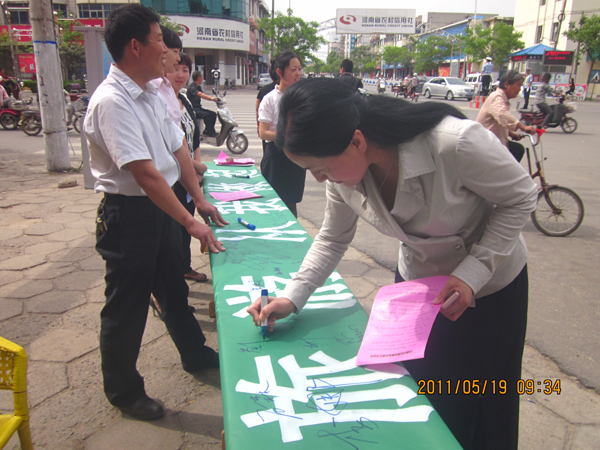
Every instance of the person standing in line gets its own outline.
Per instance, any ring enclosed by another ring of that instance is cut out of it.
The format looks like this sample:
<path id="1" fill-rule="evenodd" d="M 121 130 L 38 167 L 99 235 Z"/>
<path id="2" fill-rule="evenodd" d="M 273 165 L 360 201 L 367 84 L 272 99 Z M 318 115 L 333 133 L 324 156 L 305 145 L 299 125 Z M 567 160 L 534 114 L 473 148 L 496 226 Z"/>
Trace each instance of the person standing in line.
<path id="1" fill-rule="evenodd" d="M 364 88 L 362 81 L 353 75 L 353 62 L 348 59 L 344 59 L 340 65 L 340 80 L 344 82 L 350 84 L 348 85 L 354 89 L 360 89 Z"/>
<path id="2" fill-rule="evenodd" d="M 205 128 L 204 129 L 203 134 L 211 137 L 217 137 L 215 126 L 217 115 L 214 111 L 203 108 L 201 104 L 201 99 L 217 102 L 218 98 L 215 96 L 210 96 L 204 93 L 201 86 L 203 81 L 203 74 L 199 71 L 194 71 L 192 74 L 192 82 L 189 86 L 186 94 L 192 105 L 197 119 L 203 120 Z"/>
<path id="3" fill-rule="evenodd" d="M 261 172 L 294 216 L 297 217 L 297 203 L 301 202 L 304 190 L 306 171 L 291 162 L 284 154 L 282 150 L 276 147 L 275 142 L 279 112 L 279 102 L 282 96 L 289 87 L 300 80 L 302 71 L 300 60 L 293 52 L 283 52 L 274 59 L 273 67 L 279 78 L 279 85 L 264 97 L 259 107 L 259 135 L 266 143 L 264 155 L 261 161 Z"/>
<path id="4" fill-rule="evenodd" d="M 529 108 L 529 100 L 531 91 L 531 87 L 533 82 L 533 76 L 530 68 L 526 69 L 525 79 L 523 85 L 523 90 L 524 104 L 523 109 L 526 109 L 525 110 Z"/>
<path id="5" fill-rule="evenodd" d="M 387 96 L 364 96 L 336 80 L 302 80 L 290 88 L 281 99 L 276 143 L 293 162 L 311 172 L 318 182 L 325 182 L 327 202 L 322 225 L 298 271 L 279 297 L 270 297 L 264 309 L 259 298 L 247 310 L 256 325 L 267 319 L 269 327 L 293 312 L 300 313 L 314 291 L 324 284 L 341 259 L 355 235 L 359 218 L 401 243 L 395 283 L 433 276 L 449 276 L 433 304 L 441 305 L 453 294 L 455 301 L 445 305 L 435 319 L 423 358 L 402 362 L 415 380 L 447 380 L 455 386 L 465 380 L 505 380 L 507 389 L 504 395 L 489 391 L 481 395 L 453 392 L 428 395 L 429 401 L 465 450 L 516 450 L 518 446 L 519 411 L 520 397 L 514 388 L 520 377 L 526 331 L 528 296 L 527 249 L 521 231 L 537 203 L 538 187 L 525 169 L 506 151 L 496 136 L 449 105 L 431 102 L 415 104 Z"/>
<path id="6" fill-rule="evenodd" d="M 260 104 L 265 96 L 272 91 L 277 85 L 279 81 L 279 77 L 273 67 L 274 58 L 270 61 L 269 74 L 273 81 L 259 90 L 256 101 L 255 106 L 256 117 L 257 125 L 257 133 L 260 138 L 259 129 L 259 121 L 258 119 L 259 115 L 258 113 Z M 263 152 L 264 153 L 266 145 L 266 141 L 262 140 Z"/>
<path id="7" fill-rule="evenodd" d="M 215 207 L 206 201 L 197 181 L 188 151 L 183 145 L 184 134 L 168 115 L 165 104 L 150 81 L 164 75 L 167 50 L 162 38 L 159 15 L 139 4 L 126 4 L 113 9 L 108 17 L 104 37 L 108 49 L 114 61 L 108 75 L 91 97 L 83 128 L 89 145 L 91 171 L 96 180 L 95 191 L 105 194 L 97 210 L 96 248 L 106 263 L 106 302 L 101 313 L 100 347 L 105 393 L 110 403 L 124 412 L 140 420 L 154 420 L 164 415 L 164 408 L 146 394 L 143 377 L 137 371 L 136 366 L 146 322 L 151 292 L 161 306 L 166 327 L 181 356 L 183 369 L 189 372 L 219 367 L 218 353 L 204 344 L 206 340 L 196 319 L 188 307 L 188 287 L 183 277 L 180 224 L 205 247 L 214 252 L 224 251 L 224 247 L 215 237 L 210 227 L 195 220 L 176 198 L 172 187 L 181 175 L 181 183 L 190 193 L 199 212 L 207 224 L 212 220 L 218 227 L 226 224 Z"/>
<path id="8" fill-rule="evenodd" d="M 492 79 L 492 72 L 494 66 L 492 62 L 492 59 L 489 55 L 486 59 L 486 63 L 483 65 L 481 78 L 482 82 L 482 95 L 486 97 L 489 93 L 490 86 Z"/>
<path id="9" fill-rule="evenodd" d="M 183 86 L 173 87 L 172 80 L 176 72 L 181 72 L 180 61 L 181 57 L 182 43 L 176 32 L 169 28 L 161 25 L 161 30 L 167 50 L 166 68 L 164 76 L 151 81 L 157 86 L 159 94 L 167 106 L 167 112 L 175 124 L 180 124 L 187 137 L 183 146 L 187 145 L 197 177 L 201 177 L 206 170 L 206 166 L 195 159 L 196 150 L 200 157 L 199 140 L 194 145 L 194 141 L 187 139 L 189 131 L 193 134 L 196 127 L 192 130 L 186 130 L 183 125 L 182 118 L 183 107 L 181 101 L 178 97 L 179 91 Z M 192 269 L 191 264 L 191 254 L 190 249 L 191 237 L 183 225 L 181 229 L 184 260 L 185 264 L 184 278 L 202 282 L 209 280 L 207 276 Z M 193 217 L 195 210 L 194 203 L 183 185 L 179 181 L 174 184 L 174 191 L 177 197 L 186 209 Z M 159 304 L 155 300 L 154 305 L 158 311 L 162 315 Z M 189 80 L 189 72 L 185 82 Z"/>
<path id="10" fill-rule="evenodd" d="M 521 135 L 516 132 L 519 130 L 532 134 L 536 131 L 535 126 L 527 126 L 523 124 L 510 113 L 510 99 L 517 97 L 521 89 L 523 82 L 523 77 L 518 71 L 510 70 L 501 77 L 499 85 L 499 89 L 494 92 L 487 98 L 478 115 L 476 121 L 492 132 L 499 138 L 503 145 L 507 147 L 516 160 L 520 162 L 523 157 L 525 151 L 524 146 L 515 141 L 521 140 Z M 510 136 L 512 140 L 507 139 Z"/>

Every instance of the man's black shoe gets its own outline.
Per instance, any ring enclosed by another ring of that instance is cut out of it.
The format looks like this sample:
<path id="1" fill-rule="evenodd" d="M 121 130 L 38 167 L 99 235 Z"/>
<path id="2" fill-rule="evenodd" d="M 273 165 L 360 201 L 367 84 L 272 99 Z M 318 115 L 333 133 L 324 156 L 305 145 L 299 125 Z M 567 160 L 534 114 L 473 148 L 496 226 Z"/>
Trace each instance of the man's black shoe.
<path id="1" fill-rule="evenodd" d="M 187 372 L 192 373 L 205 369 L 210 368 L 214 368 L 218 369 L 220 367 L 219 360 L 219 354 L 209 347 L 205 346 L 203 348 L 203 360 L 201 364 L 196 365 L 192 366 L 184 364 L 182 364 L 183 369 Z"/>
<path id="2" fill-rule="evenodd" d="M 128 407 L 119 407 L 120 410 L 139 420 L 154 420 L 164 416 L 164 409 L 159 403 L 144 394 L 145 395 L 141 397 Z"/>

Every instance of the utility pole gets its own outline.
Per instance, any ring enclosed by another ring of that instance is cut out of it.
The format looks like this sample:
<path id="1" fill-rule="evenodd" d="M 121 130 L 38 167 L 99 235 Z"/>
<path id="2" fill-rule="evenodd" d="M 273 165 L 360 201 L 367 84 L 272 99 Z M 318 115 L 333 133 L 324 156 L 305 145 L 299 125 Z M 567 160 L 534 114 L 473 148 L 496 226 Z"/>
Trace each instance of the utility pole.
<path id="1" fill-rule="evenodd" d="M 71 164 L 68 149 L 65 105 L 57 42 L 55 34 L 52 6 L 50 0 L 30 0 L 30 18 L 31 24 L 39 92 L 38 95 L 43 127 L 47 167 L 49 172 L 57 172 L 71 169 Z"/>
<path id="2" fill-rule="evenodd" d="M 557 16 L 558 22 L 558 29 L 556 30 L 556 34 L 554 37 L 554 50 L 558 49 L 557 48 L 558 41 L 562 24 L 565 18 L 565 12 L 566 4 L 567 0 L 563 0 L 563 7 L 561 13 Z"/>

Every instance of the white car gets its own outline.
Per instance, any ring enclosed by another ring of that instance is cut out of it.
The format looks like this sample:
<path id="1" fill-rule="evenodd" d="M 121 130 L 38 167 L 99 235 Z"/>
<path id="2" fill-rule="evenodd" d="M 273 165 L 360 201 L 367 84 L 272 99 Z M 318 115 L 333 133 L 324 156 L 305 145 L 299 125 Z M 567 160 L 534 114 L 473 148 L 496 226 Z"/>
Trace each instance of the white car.
<path id="1" fill-rule="evenodd" d="M 273 82 L 272 81 L 272 80 L 269 74 L 270 73 L 260 73 L 257 85 L 257 89 L 261 89 L 263 87 Z"/>
<path id="2" fill-rule="evenodd" d="M 456 98 L 465 98 L 469 101 L 472 100 L 474 91 L 472 86 L 469 85 L 461 79 L 456 77 L 436 77 L 426 82 L 423 86 L 423 92 L 426 98 L 430 98 L 433 96 L 442 96 L 449 100 L 453 100 Z"/>

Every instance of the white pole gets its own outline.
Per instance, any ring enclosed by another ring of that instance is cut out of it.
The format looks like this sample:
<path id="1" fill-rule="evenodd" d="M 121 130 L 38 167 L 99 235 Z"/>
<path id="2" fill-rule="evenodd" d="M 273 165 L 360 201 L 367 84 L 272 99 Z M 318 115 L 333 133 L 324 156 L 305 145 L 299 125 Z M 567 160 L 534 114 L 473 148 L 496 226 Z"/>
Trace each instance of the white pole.
<path id="1" fill-rule="evenodd" d="M 30 0 L 30 16 L 39 91 L 38 95 L 41 112 L 45 144 L 47 167 L 48 171 L 55 172 L 71 169 L 67 139 L 66 118 L 65 106 L 58 48 L 54 30 L 53 12 L 50 0 Z"/>

